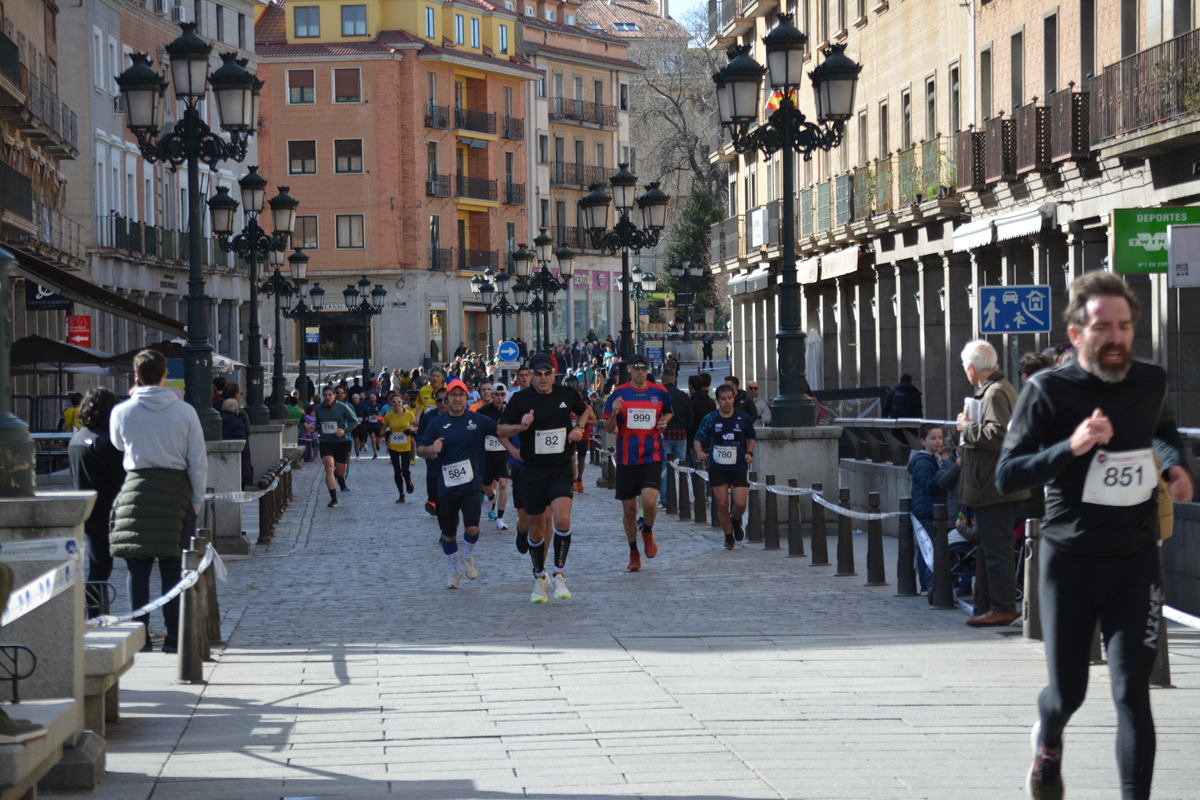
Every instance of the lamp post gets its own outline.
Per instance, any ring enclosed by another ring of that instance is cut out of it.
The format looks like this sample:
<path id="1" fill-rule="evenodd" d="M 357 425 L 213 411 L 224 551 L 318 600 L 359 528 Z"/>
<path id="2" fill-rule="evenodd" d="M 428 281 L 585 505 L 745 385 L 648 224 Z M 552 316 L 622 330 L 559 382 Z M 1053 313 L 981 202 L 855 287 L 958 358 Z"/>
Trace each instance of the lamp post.
<path id="1" fill-rule="evenodd" d="M 670 274 L 675 281 L 682 281 L 687 302 L 683 303 L 677 301 L 677 305 L 685 307 L 684 318 L 684 330 L 681 342 L 693 342 L 692 331 L 692 308 L 694 308 L 695 300 L 691 285 L 693 280 L 699 280 L 703 274 L 703 266 L 697 262 L 692 262 L 690 258 L 685 256 L 681 262 L 669 265 Z"/>
<path id="2" fill-rule="evenodd" d="M 272 384 L 272 399 L 270 411 L 271 418 L 275 420 L 285 420 L 289 418 L 285 401 L 286 383 L 281 334 L 281 312 L 290 312 L 293 296 L 303 296 L 307 291 L 306 273 L 309 257 L 299 248 L 288 259 L 293 281 L 288 281 L 281 273 L 282 251 L 278 253 L 278 260 L 272 255 L 272 273 L 268 275 L 260 290 L 265 294 L 274 297 L 275 325 L 275 339 Z"/>
<path id="3" fill-rule="evenodd" d="M 369 368 L 370 349 L 368 344 L 370 331 L 370 318 L 382 312 L 387 290 L 380 286 L 372 287 L 371 281 L 364 275 L 357 284 L 349 284 L 343 292 L 345 306 L 349 312 L 362 315 L 364 328 L 362 385 L 364 389 L 369 388 L 370 373 Z"/>
<path id="4" fill-rule="evenodd" d="M 570 285 L 574 272 L 575 251 L 565 245 L 552 253 L 558 262 L 559 274 L 557 279 L 549 269 L 554 240 L 543 228 L 534 240 L 534 251 L 528 250 L 523 242 L 511 255 L 518 284 L 535 295 L 535 300 L 526 308 L 517 307 L 519 311 L 529 310 L 542 315 L 542 352 L 551 353 L 549 327 L 550 313 L 555 309 L 557 293 L 564 290 Z M 539 270 L 532 269 L 535 258 L 539 266 Z"/>
<path id="5" fill-rule="evenodd" d="M 657 276 L 649 272 L 643 272 L 639 266 L 635 266 L 631 271 L 630 276 L 632 283 L 630 294 L 635 304 L 639 304 L 639 310 L 636 321 L 636 337 L 639 351 L 643 349 L 642 333 L 640 323 L 640 301 L 650 297 L 657 287 Z"/>
<path id="6" fill-rule="evenodd" d="M 619 250 L 622 258 L 622 304 L 620 380 L 623 384 L 629 380 L 627 363 L 633 354 L 630 321 L 631 279 L 629 253 L 657 246 L 661 232 L 665 225 L 669 196 L 660 189 L 657 182 L 650 183 L 646 192 L 639 198 L 633 198 L 638 178 L 628 170 L 628 164 L 620 164 L 617 172 L 609 179 L 614 193 L 611 198 L 602 191 L 603 184 L 591 184 L 589 193 L 579 201 L 584 213 L 585 227 L 594 249 L 605 251 L 615 255 Z M 612 230 L 608 230 L 608 215 L 610 201 L 616 209 L 619 218 Z M 642 227 L 637 227 L 629 217 L 635 203 L 641 211 Z"/>
<path id="7" fill-rule="evenodd" d="M 495 316 L 500 318 L 502 329 L 502 341 L 507 341 L 507 318 L 516 314 L 528 299 L 529 289 L 525 284 L 519 283 L 513 286 L 514 298 L 517 304 L 509 303 L 507 296 L 511 277 L 505 270 L 495 275 L 495 284 L 485 281 L 479 285 L 479 296 L 489 316 L 489 343 L 491 339 L 491 330 L 490 317 Z M 504 380 L 508 381 L 508 371 L 504 369 Z"/>
<path id="8" fill-rule="evenodd" d="M 314 313 L 319 314 L 323 308 L 325 291 L 318 282 L 308 289 L 307 279 L 302 277 L 296 283 L 298 300 L 293 308 L 282 311 L 285 318 L 298 320 L 301 332 L 298 371 L 296 386 L 301 395 L 303 404 L 311 403 L 311 395 L 306 368 L 306 321 L 309 314 Z M 289 263 L 301 258 L 305 261 L 304 273 L 306 272 L 308 257 L 302 248 L 298 248 L 289 258 Z M 292 266 L 293 275 L 296 276 L 296 267 Z"/>
<path id="9" fill-rule="evenodd" d="M 209 76 L 211 45 L 195 33 L 195 23 L 181 23 L 182 34 L 165 48 L 169 57 L 175 96 L 186 105 L 182 117 L 166 135 L 159 135 L 164 122 L 167 81 L 152 68 L 148 54 L 131 53 L 131 66 L 116 79 L 125 102 L 127 128 L 136 136 L 141 155 L 152 164 L 162 160 L 174 166 L 187 165 L 189 217 L 189 249 L 188 340 L 185 346 L 185 398 L 197 411 L 206 440 L 221 440 L 221 420 L 211 403 L 213 349 L 209 337 L 201 251 L 202 219 L 199 166 L 201 161 L 212 168 L 224 160 L 243 161 L 249 137 L 257 131 L 259 98 L 263 83 L 243 67 L 248 63 L 233 52 L 220 54 L 224 64 Z M 226 139 L 216 133 L 201 119 L 197 106 L 211 85 L 222 129 L 230 136 Z"/>
<path id="10" fill-rule="evenodd" d="M 267 258 L 277 273 L 294 227 L 298 203 L 288 193 L 288 187 L 279 187 L 279 194 L 269 201 L 274 232 L 268 235 L 258 222 L 264 209 L 267 181 L 257 170 L 257 166 L 250 166 L 247 174 L 239 180 L 241 205 L 248 218 L 240 233 L 234 234 L 236 214 L 240 204 L 221 186 L 208 202 L 213 232 L 222 251 L 236 253 L 247 261 L 250 287 L 249 312 L 249 339 L 246 372 L 247 376 L 246 409 L 251 425 L 264 424 L 272 418 L 278 419 L 276 409 L 268 410 L 264 403 L 264 368 L 262 363 L 258 292 L 258 259 Z"/>
<path id="11" fill-rule="evenodd" d="M 779 393 L 772 403 L 774 424 L 779 427 L 810 427 L 816 425 L 816 403 L 807 393 L 808 386 L 805 374 L 805 335 L 801 323 L 801 294 L 796 271 L 794 159 L 797 152 L 807 160 L 817 151 L 830 151 L 842 142 L 845 122 L 853 115 L 855 89 L 862 67 L 845 55 L 845 44 L 833 45 L 824 51 L 825 60 L 808 75 L 814 88 L 818 125 L 796 110 L 791 94 L 802 82 L 806 35 L 793 26 L 790 15 L 781 15 L 779 24 L 764 38 L 769 85 L 783 94 L 778 108 L 763 124 L 751 129 L 757 121 L 764 68 L 749 55 L 749 46 L 730 47 L 728 64 L 713 76 L 721 124 L 729 129 L 736 152 L 762 151 L 767 154 L 782 150 L 783 195 L 782 204 L 783 247 L 779 293 L 779 329 L 776 335 Z"/>

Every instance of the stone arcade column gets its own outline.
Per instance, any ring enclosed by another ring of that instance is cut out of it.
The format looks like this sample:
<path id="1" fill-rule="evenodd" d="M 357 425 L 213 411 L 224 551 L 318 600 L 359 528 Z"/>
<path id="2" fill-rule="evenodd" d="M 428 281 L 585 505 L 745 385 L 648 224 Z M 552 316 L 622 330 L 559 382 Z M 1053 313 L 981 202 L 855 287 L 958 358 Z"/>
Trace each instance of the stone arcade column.
<path id="1" fill-rule="evenodd" d="M 852 303 L 855 299 L 855 289 L 853 280 L 847 276 L 836 278 L 837 292 L 837 329 L 835 341 L 838 350 L 839 360 L 838 364 L 839 388 L 850 388 L 859 386 L 857 371 L 857 332 Z"/>
<path id="2" fill-rule="evenodd" d="M 857 290 L 858 326 L 857 331 L 857 371 L 859 386 L 880 386 L 877 330 L 878 304 L 876 297 L 876 287 L 873 271 L 869 274 L 859 273 L 856 286 Z"/>
<path id="3" fill-rule="evenodd" d="M 897 371 L 899 375 L 908 374 L 915 377 L 920 376 L 922 356 L 920 327 L 921 323 L 918 310 L 917 295 L 919 290 L 918 265 L 915 260 L 905 260 L 897 263 L 897 289 L 896 293 L 897 301 L 898 326 Z"/>
<path id="4" fill-rule="evenodd" d="M 973 261 L 968 253 L 947 253 L 943 261 L 943 269 L 946 300 L 946 310 L 944 315 L 945 391 L 945 419 L 955 419 L 962 406 L 963 392 L 969 389 L 962 369 L 960 356 L 963 348 L 973 337 L 974 325 L 970 291 L 973 287 Z"/>
<path id="5" fill-rule="evenodd" d="M 944 281 L 943 256 L 922 256 L 918 273 L 919 293 L 921 372 L 918 378 L 924 401 L 924 415 L 929 418 L 946 418 L 939 414 L 934 416 L 934 409 L 940 407 L 942 398 L 945 394 L 946 366 L 945 352 L 942 346 L 944 318 L 942 292 Z"/>
<path id="6" fill-rule="evenodd" d="M 816 289 L 820 294 L 823 346 L 824 372 L 825 389 L 844 388 L 840 371 L 841 347 L 839 340 L 838 295 L 836 284 L 820 284 Z"/>
<path id="7" fill-rule="evenodd" d="M 876 301 L 877 305 L 876 332 L 879 385 L 892 388 L 899 380 L 898 363 L 898 354 L 899 339 L 898 322 L 892 297 L 896 294 L 896 266 L 891 263 L 877 265 Z"/>

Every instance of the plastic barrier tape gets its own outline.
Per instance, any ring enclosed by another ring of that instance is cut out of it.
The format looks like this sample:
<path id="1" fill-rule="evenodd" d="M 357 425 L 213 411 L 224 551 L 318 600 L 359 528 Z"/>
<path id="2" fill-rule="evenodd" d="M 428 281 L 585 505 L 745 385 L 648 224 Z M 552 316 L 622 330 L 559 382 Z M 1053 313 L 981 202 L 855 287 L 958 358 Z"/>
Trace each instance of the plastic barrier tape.
<path id="1" fill-rule="evenodd" d="M 104 627 L 124 622 L 132 621 L 162 607 L 198 581 L 200 576 L 214 560 L 217 552 L 210 546 L 196 571 L 184 570 L 182 579 L 171 590 L 161 597 L 133 611 L 119 615 L 103 615 L 89 619 L 84 623 L 87 628 Z"/>
<path id="2" fill-rule="evenodd" d="M 0 561 L 10 562 L 17 561 L 51 561 L 78 560 L 82 558 L 82 550 L 77 539 L 69 537 L 62 537 L 20 541 L 13 541 L 0 544 Z"/>

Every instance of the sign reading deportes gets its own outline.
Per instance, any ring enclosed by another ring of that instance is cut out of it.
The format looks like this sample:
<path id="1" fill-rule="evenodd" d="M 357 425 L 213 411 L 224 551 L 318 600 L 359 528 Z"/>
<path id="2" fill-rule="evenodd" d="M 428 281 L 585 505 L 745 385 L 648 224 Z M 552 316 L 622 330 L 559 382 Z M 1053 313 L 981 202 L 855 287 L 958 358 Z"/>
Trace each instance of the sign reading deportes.
<path id="1" fill-rule="evenodd" d="M 1200 207 L 1181 207 L 1177 208 L 1115 209 L 1111 212 L 1113 235 L 1113 262 L 1115 272 L 1123 274 L 1168 272 L 1167 228 L 1172 225 L 1200 224 Z"/>

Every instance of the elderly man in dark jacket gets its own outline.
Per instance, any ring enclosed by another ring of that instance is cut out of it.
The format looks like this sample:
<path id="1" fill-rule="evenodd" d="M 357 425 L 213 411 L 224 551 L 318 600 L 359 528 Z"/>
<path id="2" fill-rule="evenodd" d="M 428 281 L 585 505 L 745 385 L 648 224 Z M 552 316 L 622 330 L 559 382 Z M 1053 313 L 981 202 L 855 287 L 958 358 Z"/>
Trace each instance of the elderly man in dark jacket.
<path id="1" fill-rule="evenodd" d="M 254 484 L 254 472 L 252 464 L 246 424 L 240 412 L 238 401 L 234 399 L 228 399 L 223 402 L 221 411 L 222 427 L 222 439 L 227 441 L 232 440 L 243 440 L 245 444 L 241 452 L 241 469 L 243 486 Z"/>

